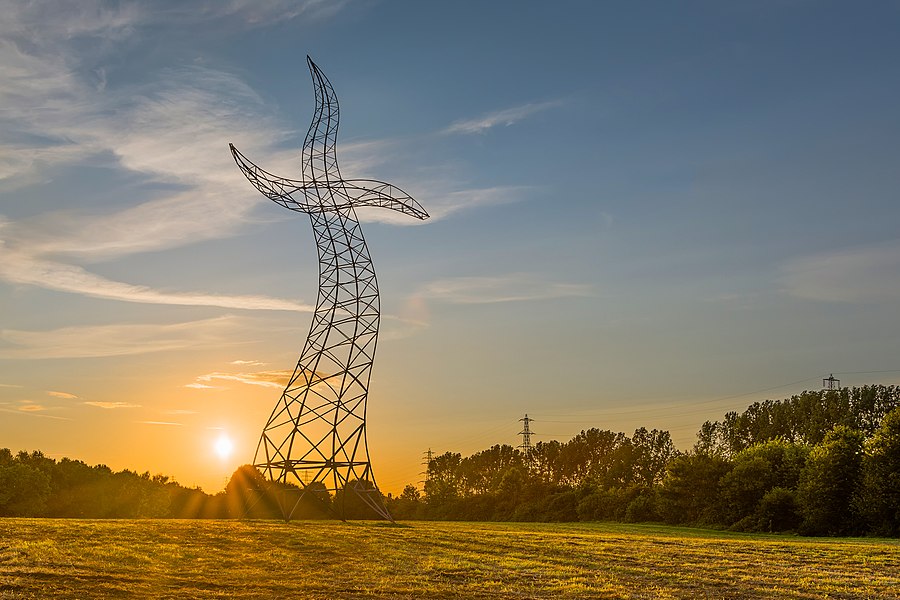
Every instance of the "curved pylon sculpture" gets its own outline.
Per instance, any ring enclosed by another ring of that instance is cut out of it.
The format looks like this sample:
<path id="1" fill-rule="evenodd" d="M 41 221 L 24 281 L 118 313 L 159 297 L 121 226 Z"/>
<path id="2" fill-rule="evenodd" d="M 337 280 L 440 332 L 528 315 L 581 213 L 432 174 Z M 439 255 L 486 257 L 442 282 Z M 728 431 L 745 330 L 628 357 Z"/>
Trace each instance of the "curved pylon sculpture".
<path id="1" fill-rule="evenodd" d="M 329 506 L 338 517 L 345 518 L 344 502 L 350 489 L 379 516 L 393 520 L 380 499 L 370 463 L 366 438 L 366 402 L 380 319 L 379 293 L 373 264 L 354 209 L 362 205 L 389 208 L 422 220 L 429 215 L 413 198 L 395 186 L 379 181 L 341 178 L 335 150 L 340 110 L 331 83 L 308 56 L 307 61 L 315 89 L 315 113 L 302 147 L 302 174 L 299 180 L 281 178 L 259 168 L 230 144 L 234 160 L 250 182 L 264 195 L 285 208 L 309 214 L 318 251 L 319 267 L 318 297 L 310 330 L 292 377 L 263 429 L 254 462 L 270 481 L 295 484 L 301 491 L 297 498 L 281 505 L 285 520 L 289 520 L 306 492 L 319 498 L 323 489 L 333 493 L 341 492 L 342 501 Z"/>

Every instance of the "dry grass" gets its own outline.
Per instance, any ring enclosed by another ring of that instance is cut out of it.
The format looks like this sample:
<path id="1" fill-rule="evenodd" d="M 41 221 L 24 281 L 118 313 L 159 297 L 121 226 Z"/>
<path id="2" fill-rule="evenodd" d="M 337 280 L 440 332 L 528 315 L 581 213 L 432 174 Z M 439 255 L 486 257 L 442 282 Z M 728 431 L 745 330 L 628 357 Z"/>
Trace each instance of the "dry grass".
<path id="1" fill-rule="evenodd" d="M 823 539 L 747 535 L 667 527 L 600 524 L 411 523 L 404 527 L 377 523 L 141 520 L 115 521 L 0 519 L 0 598 L 634 598 L 900 598 L 900 544 L 897 540 Z"/>

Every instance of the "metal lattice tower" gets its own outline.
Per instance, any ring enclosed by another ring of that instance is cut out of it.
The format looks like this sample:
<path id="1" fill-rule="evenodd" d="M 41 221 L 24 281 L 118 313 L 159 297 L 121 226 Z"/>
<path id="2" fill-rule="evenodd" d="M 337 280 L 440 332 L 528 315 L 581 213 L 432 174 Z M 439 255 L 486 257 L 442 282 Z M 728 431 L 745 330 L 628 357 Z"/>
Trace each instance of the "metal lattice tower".
<path id="1" fill-rule="evenodd" d="M 373 264 L 354 209 L 362 205 L 389 208 L 422 220 L 429 215 L 415 200 L 395 186 L 375 180 L 342 179 L 335 152 L 340 110 L 332 85 L 318 67 L 306 57 L 315 90 L 315 112 L 302 148 L 301 180 L 280 178 L 259 168 L 230 144 L 234 160 L 250 182 L 264 195 L 285 208 L 309 214 L 318 251 L 319 283 L 317 302 L 309 333 L 292 376 L 263 430 L 253 463 L 271 481 L 294 484 L 301 490 L 295 502 L 281 503 L 285 519 L 290 519 L 306 492 L 317 498 L 323 488 L 332 494 L 339 492 L 344 500 L 349 489 L 382 518 L 393 520 L 381 501 L 370 463 L 365 431 L 367 393 L 376 347 L 380 315 L 379 293 Z M 330 509 L 342 520 L 345 516 L 343 501 Z"/>
<path id="2" fill-rule="evenodd" d="M 522 443 L 517 447 L 521 450 L 527 464 L 531 463 L 532 453 L 531 435 L 535 432 L 530 431 L 530 423 L 534 421 L 534 419 L 529 418 L 526 412 L 524 418 L 518 420 L 524 422 L 523 430 L 518 434 L 522 436 Z"/>
<path id="3" fill-rule="evenodd" d="M 823 388 L 827 390 L 832 391 L 840 388 L 840 380 L 836 378 L 832 374 L 827 378 L 823 378 Z"/>
<path id="4" fill-rule="evenodd" d="M 431 463 L 434 459 L 434 455 L 432 449 L 430 448 L 424 453 L 423 457 L 424 459 L 422 463 L 426 470 L 421 474 L 425 476 L 424 483 L 428 484 L 427 483 L 431 481 L 432 477 L 432 472 Z"/>

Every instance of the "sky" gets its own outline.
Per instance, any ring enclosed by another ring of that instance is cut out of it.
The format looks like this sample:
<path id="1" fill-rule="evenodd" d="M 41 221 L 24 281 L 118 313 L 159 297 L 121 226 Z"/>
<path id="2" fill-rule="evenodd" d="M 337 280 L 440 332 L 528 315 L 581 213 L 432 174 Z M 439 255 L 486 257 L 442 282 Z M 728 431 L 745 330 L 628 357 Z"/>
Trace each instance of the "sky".
<path id="1" fill-rule="evenodd" d="M 229 141 L 267 170 L 292 179 L 300 176 L 299 150 L 312 117 L 313 87 L 304 61 L 308 54 L 330 78 L 342 106 L 338 155 L 344 177 L 386 180 L 408 192 L 432 214 L 427 222 L 372 209 L 359 213 L 381 286 L 382 323 L 367 412 L 369 452 L 380 488 L 394 493 L 421 480 L 425 451 L 473 453 L 497 443 L 520 444 L 521 418 L 528 413 L 535 441 L 564 440 L 590 426 L 629 433 L 639 426 L 669 430 L 679 449 L 689 449 L 701 424 L 756 401 L 817 389 L 831 372 L 845 385 L 900 384 L 900 5 L 895 2 L 615 2 L 298 0 L 4 1 L 0 28 L 0 446 L 172 476 L 182 484 L 219 492 L 236 466 L 252 461 L 258 437 L 302 348 L 316 295 L 317 261 L 309 218 L 270 203 L 243 178 L 227 149 Z"/>

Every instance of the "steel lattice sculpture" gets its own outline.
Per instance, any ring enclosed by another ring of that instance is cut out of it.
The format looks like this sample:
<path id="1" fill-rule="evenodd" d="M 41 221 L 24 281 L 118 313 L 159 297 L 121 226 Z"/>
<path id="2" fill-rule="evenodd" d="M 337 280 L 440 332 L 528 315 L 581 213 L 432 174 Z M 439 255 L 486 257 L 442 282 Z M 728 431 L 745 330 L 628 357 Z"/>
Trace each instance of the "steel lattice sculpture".
<path id="1" fill-rule="evenodd" d="M 314 317 L 300 358 L 289 382 L 263 430 L 254 461 L 270 481 L 296 484 L 301 491 L 296 500 L 281 505 L 285 519 L 290 519 L 304 493 L 320 494 L 323 488 L 332 493 L 354 491 L 376 514 L 391 520 L 375 484 L 366 441 L 366 402 L 380 319 L 379 294 L 373 264 L 354 209 L 361 206 L 385 207 L 421 219 L 429 218 L 427 212 L 401 189 L 381 181 L 342 179 L 335 151 L 340 109 L 332 85 L 308 56 L 307 61 L 315 89 L 315 113 L 302 148 L 302 176 L 300 180 L 284 179 L 262 170 L 230 144 L 234 159 L 249 181 L 263 194 L 285 208 L 309 214 L 318 251 L 319 267 L 319 288 Z M 340 518 L 344 518 L 343 504 L 331 508 Z"/>

